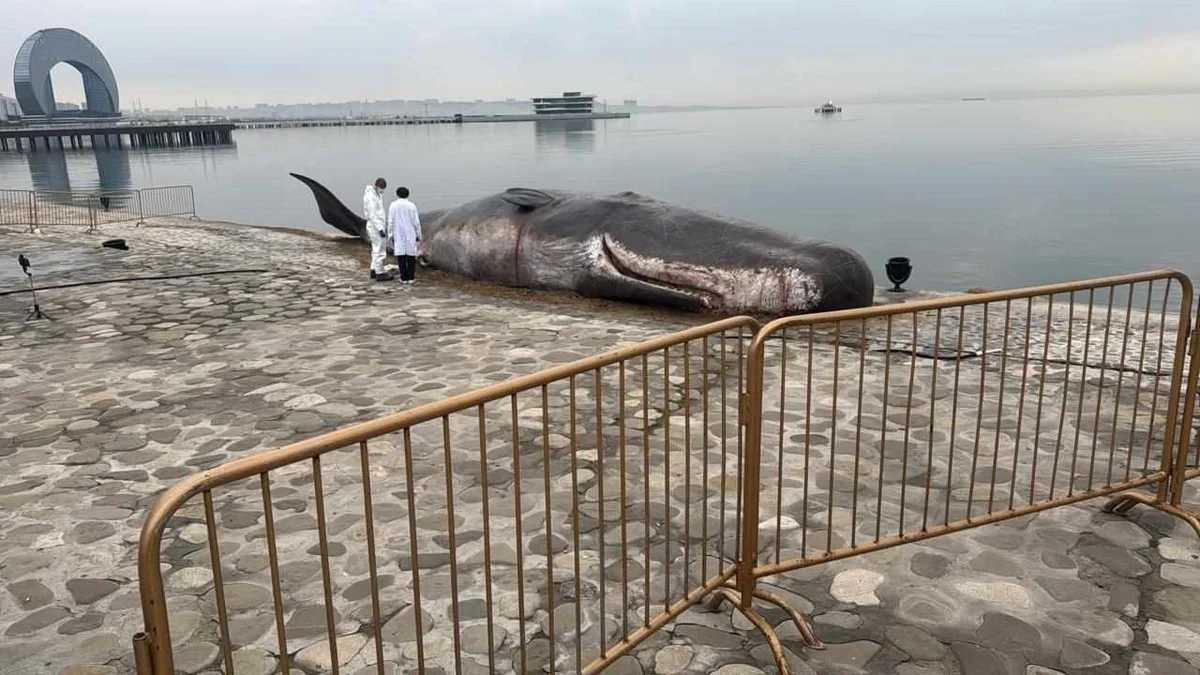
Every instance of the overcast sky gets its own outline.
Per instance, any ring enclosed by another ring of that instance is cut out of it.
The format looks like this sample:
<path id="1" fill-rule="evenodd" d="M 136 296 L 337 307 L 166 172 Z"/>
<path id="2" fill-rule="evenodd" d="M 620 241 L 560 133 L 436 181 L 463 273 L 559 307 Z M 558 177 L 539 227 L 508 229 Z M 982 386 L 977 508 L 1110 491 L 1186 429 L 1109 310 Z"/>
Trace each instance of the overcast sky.
<path id="1" fill-rule="evenodd" d="M 391 99 L 504 99 L 583 89 L 613 101 L 634 97 L 644 104 L 810 104 L 822 98 L 851 101 L 1068 93 L 1200 91 L 1200 0 L 416 0 L 401 2 L 382 0 L 108 0 L 0 0 L 0 63 L 10 64 L 22 40 L 39 27 L 65 26 L 82 32 L 106 54 L 118 78 L 123 109 L 140 98 L 144 107 L 173 107 L 207 99 L 211 105 Z M 59 100 L 80 100 L 79 77 L 65 65 L 53 71 Z M 12 96 L 11 79 L 3 77 L 0 90 Z"/>

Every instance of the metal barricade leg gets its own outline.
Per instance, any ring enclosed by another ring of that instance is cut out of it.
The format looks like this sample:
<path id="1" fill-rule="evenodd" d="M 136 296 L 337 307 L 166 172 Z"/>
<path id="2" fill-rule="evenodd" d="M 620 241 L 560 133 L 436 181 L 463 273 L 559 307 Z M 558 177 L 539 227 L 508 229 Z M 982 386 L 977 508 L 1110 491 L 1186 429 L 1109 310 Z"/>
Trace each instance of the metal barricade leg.
<path id="1" fill-rule="evenodd" d="M 707 605 L 710 610 L 716 610 L 723 602 L 728 602 L 765 636 L 780 675 L 790 675 L 791 669 L 776 630 L 754 608 L 754 600 L 765 601 L 783 610 L 796 626 L 807 647 L 814 649 L 824 649 L 825 645 L 815 634 L 810 624 L 804 616 L 779 596 L 757 588 L 758 538 L 760 523 L 761 461 L 763 404 L 764 342 L 771 332 L 761 330 L 753 336 L 746 363 L 747 375 L 747 391 L 740 396 L 739 414 L 741 425 L 745 427 L 746 453 L 741 488 L 744 497 L 736 580 L 714 591 Z"/>
<path id="2" fill-rule="evenodd" d="M 1123 515 L 1127 514 L 1137 505 L 1146 505 L 1179 518 L 1189 525 L 1200 535 L 1200 514 L 1184 507 L 1182 503 L 1184 488 L 1188 479 L 1200 475 L 1195 467 L 1188 467 L 1188 459 L 1191 454 L 1191 433 L 1195 417 L 1197 396 L 1200 392 L 1200 359 L 1197 355 L 1197 348 L 1200 343 L 1200 315 L 1191 327 L 1186 320 L 1180 322 L 1180 333 L 1191 329 L 1187 352 L 1190 356 L 1183 391 L 1183 409 L 1181 419 L 1176 427 L 1178 438 L 1173 461 L 1166 468 L 1169 472 L 1169 478 L 1154 496 L 1141 492 L 1127 492 L 1117 495 L 1104 506 L 1104 511 Z M 1181 314 L 1188 317 L 1192 291 L 1190 284 L 1184 284 L 1184 296 Z M 1176 354 L 1174 378 L 1182 371 L 1182 354 Z M 1171 402 L 1172 408 L 1176 405 L 1179 397 L 1175 396 Z M 1168 453 L 1164 452 L 1164 463 L 1168 462 Z M 1179 391 L 1179 385 L 1174 384 L 1172 390 Z M 1168 436 L 1165 442 L 1170 443 L 1172 439 Z"/>
<path id="3" fill-rule="evenodd" d="M 150 651 L 150 646 L 145 632 L 139 632 L 132 637 L 135 668 L 136 675 L 154 675 L 154 671 Z"/>
<path id="4" fill-rule="evenodd" d="M 1127 492 L 1119 495 L 1108 502 L 1103 508 L 1104 512 L 1126 515 L 1137 505 L 1146 505 L 1181 519 L 1195 530 L 1200 537 L 1200 516 L 1178 505 L 1167 502 L 1161 502 L 1155 496 L 1141 492 Z"/>

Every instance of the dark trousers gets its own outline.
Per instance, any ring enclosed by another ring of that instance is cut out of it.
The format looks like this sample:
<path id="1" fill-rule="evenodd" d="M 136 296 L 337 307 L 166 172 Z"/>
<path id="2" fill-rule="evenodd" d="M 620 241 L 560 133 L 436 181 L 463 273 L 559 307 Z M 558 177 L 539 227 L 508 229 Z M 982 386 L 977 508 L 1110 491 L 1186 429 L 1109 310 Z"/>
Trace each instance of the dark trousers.
<path id="1" fill-rule="evenodd" d="M 411 281 L 415 279 L 416 260 L 415 256 L 405 255 L 396 256 L 400 274 L 401 281 Z"/>

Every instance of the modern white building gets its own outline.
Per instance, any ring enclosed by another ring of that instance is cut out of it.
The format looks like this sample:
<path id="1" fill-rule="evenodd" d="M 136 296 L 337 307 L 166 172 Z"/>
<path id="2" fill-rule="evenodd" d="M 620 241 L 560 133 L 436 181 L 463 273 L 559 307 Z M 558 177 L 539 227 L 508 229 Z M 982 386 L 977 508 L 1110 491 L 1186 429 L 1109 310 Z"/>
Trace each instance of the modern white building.
<path id="1" fill-rule="evenodd" d="M 532 101 L 537 115 L 567 115 L 571 114 L 588 115 L 593 114 L 595 95 L 585 94 L 577 92 L 564 92 L 561 97 L 534 97 Z"/>

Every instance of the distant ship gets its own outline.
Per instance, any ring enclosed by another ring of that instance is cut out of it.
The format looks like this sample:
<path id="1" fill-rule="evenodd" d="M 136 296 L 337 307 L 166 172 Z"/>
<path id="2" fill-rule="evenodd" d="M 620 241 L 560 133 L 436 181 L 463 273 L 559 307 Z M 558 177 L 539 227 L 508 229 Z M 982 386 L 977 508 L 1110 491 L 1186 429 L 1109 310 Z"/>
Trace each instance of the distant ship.
<path id="1" fill-rule="evenodd" d="M 843 110 L 840 106 L 835 106 L 831 101 L 827 101 L 826 103 L 814 109 L 814 112 L 824 114 L 839 113 Z"/>
<path id="2" fill-rule="evenodd" d="M 965 97 L 960 100 L 964 101 L 984 101 L 987 99 L 984 97 Z"/>

